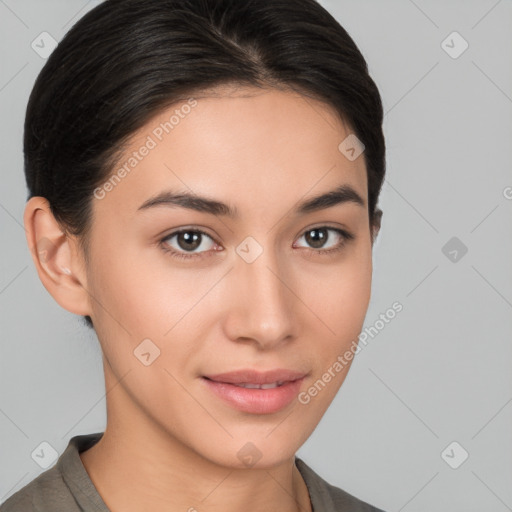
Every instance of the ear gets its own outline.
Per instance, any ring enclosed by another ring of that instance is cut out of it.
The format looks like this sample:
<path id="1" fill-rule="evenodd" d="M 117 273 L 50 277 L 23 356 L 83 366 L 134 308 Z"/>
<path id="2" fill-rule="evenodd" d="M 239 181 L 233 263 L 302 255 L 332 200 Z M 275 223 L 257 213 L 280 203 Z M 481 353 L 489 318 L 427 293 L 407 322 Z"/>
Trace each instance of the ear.
<path id="1" fill-rule="evenodd" d="M 62 230 L 51 211 L 49 203 L 44 197 L 32 197 L 27 202 L 23 218 L 27 240 L 38 275 L 43 285 L 61 307 L 73 313 L 80 315 L 91 315 L 91 307 L 86 278 L 85 265 L 75 237 L 71 237 Z"/>
<path id="2" fill-rule="evenodd" d="M 372 226 L 372 247 L 379 232 L 381 227 L 381 223 L 383 212 L 380 208 L 376 208 L 374 218 L 374 222 Z"/>

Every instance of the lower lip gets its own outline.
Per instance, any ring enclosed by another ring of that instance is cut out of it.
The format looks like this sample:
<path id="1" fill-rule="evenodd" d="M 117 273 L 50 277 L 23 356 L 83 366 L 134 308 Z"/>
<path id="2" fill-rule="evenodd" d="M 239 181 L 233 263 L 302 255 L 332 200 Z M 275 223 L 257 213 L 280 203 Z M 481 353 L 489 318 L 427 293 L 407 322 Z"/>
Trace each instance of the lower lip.
<path id="1" fill-rule="evenodd" d="M 256 414 L 269 414 L 277 412 L 291 403 L 298 395 L 304 377 L 298 380 L 286 382 L 281 386 L 268 389 L 261 389 L 245 388 L 232 384 L 213 381 L 206 378 L 202 379 L 211 391 L 237 409 L 244 412 Z"/>

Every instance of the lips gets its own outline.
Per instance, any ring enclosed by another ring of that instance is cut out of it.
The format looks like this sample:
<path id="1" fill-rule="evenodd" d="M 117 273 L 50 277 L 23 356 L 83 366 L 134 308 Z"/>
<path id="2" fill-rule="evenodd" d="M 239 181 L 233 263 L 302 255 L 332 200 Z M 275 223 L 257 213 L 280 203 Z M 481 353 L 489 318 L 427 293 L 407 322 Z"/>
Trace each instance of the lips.
<path id="1" fill-rule="evenodd" d="M 276 413 L 290 405 L 296 398 L 307 374 L 299 371 L 284 369 L 277 369 L 261 372 L 251 369 L 243 369 L 236 371 L 206 376 L 202 378 L 207 390 L 227 404 L 240 411 L 253 414 L 269 414 Z"/>

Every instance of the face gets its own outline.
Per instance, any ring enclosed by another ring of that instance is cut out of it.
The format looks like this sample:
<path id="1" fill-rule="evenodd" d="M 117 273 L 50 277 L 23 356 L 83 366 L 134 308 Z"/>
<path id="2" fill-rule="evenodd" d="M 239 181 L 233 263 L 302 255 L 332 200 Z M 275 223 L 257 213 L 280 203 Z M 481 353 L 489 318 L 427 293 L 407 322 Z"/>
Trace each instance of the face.
<path id="1" fill-rule="evenodd" d="M 119 393 L 107 395 L 109 416 L 122 409 L 115 401 L 125 401 L 123 412 L 114 420 L 140 432 L 151 429 L 215 464 L 241 468 L 250 456 L 257 467 L 271 466 L 293 456 L 315 428 L 343 382 L 351 361 L 340 369 L 336 363 L 354 344 L 363 324 L 371 293 L 372 247 L 367 204 L 367 179 L 364 158 L 348 159 L 338 147 L 351 132 L 326 105 L 287 91 L 245 89 L 186 101 L 159 114 L 136 134 L 115 170 L 117 177 L 95 191 L 87 282 L 92 318 L 104 353 L 107 388 L 119 382 Z M 216 384 L 204 377 L 244 369 L 262 372 L 277 369 L 291 370 L 304 377 L 275 389 L 248 389 L 230 384 Z M 342 188 L 336 200 L 311 203 L 312 199 Z M 200 197 L 216 203 L 200 202 Z"/>

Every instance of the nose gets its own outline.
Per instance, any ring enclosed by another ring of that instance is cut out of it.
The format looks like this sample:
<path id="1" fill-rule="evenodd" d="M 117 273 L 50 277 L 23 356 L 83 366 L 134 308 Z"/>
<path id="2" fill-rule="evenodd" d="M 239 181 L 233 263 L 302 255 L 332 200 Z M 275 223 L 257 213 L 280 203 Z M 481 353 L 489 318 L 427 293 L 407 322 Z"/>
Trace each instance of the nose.
<path id="1" fill-rule="evenodd" d="M 227 290 L 230 295 L 228 315 L 225 324 L 226 334 L 232 341 L 252 343 L 257 345 L 259 349 L 271 349 L 296 337 L 300 327 L 298 317 L 302 304 L 293 291 L 294 287 L 292 269 L 282 260 L 280 265 L 272 250 L 266 250 L 253 262 L 249 263 L 240 257 L 236 256 L 234 267 L 228 276 Z"/>

